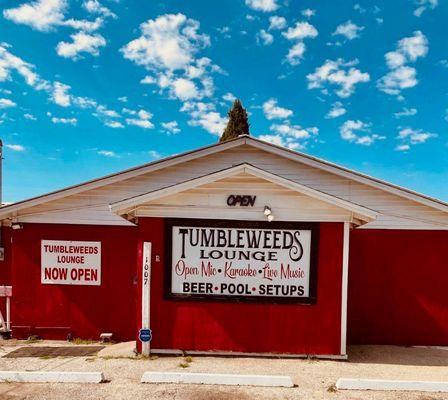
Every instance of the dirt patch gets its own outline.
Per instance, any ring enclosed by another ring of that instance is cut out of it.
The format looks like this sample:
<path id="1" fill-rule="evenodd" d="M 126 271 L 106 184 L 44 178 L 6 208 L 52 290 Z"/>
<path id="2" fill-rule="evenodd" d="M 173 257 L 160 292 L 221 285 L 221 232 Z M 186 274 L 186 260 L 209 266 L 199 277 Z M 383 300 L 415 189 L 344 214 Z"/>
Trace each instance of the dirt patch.
<path id="1" fill-rule="evenodd" d="M 59 347 L 53 346 L 41 346 L 37 347 L 31 346 L 27 346 L 25 347 L 21 347 L 15 350 L 14 350 L 3 356 L 5 358 L 40 357 L 38 358 L 47 357 L 79 357 L 90 356 L 94 355 L 98 352 L 104 348 L 104 346 L 63 346 Z"/>

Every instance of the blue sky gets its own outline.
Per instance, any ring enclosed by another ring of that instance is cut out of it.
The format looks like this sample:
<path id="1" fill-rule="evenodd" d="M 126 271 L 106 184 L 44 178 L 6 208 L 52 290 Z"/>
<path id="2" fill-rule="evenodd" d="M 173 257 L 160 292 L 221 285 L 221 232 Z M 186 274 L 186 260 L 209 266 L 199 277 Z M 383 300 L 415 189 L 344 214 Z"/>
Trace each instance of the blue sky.
<path id="1" fill-rule="evenodd" d="M 0 21 L 0 135 L 4 143 L 4 201 L 12 202 L 160 158 L 217 142 L 226 120 L 226 114 L 234 96 L 240 98 L 250 114 L 251 134 L 274 143 L 305 152 L 448 201 L 448 113 L 448 55 L 448 2 L 433 0 L 355 1 L 305 0 L 149 1 L 125 0 L 39 0 L 32 2 L 2 1 Z"/>

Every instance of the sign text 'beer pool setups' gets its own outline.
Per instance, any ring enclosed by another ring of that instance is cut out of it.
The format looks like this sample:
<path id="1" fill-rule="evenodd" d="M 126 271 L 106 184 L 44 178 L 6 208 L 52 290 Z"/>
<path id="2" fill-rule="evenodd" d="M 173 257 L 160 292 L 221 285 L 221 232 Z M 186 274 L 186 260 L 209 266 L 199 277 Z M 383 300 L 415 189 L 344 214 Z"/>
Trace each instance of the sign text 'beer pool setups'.
<path id="1" fill-rule="evenodd" d="M 313 272 L 312 253 L 312 229 L 272 229 L 215 227 L 179 226 L 173 225 L 171 235 L 172 250 L 171 259 L 171 295 L 177 296 L 204 297 L 214 296 L 225 297 L 234 296 L 248 298 L 256 297 L 273 298 L 306 299 L 311 297 L 310 278 Z"/>
<path id="2" fill-rule="evenodd" d="M 41 245 L 41 283 L 46 284 L 85 285 L 101 285 L 101 242 L 46 240 L 42 240 Z"/>

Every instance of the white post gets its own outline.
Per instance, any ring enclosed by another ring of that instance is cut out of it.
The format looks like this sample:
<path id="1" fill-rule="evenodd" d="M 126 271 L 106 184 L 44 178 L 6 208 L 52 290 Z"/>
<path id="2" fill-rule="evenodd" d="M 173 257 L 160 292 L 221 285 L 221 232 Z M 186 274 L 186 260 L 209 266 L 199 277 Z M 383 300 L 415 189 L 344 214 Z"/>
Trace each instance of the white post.
<path id="1" fill-rule="evenodd" d="M 350 222 L 344 222 L 343 241 L 343 248 L 342 271 L 342 285 L 341 308 L 341 344 L 340 349 L 341 355 L 346 355 L 347 350 L 346 348 L 347 326 L 347 302 L 348 280 L 349 247 Z"/>
<path id="2" fill-rule="evenodd" d="M 144 242 L 143 245 L 142 270 L 142 324 L 141 328 L 146 329 L 150 329 L 150 292 L 151 270 L 151 242 Z M 142 354 L 145 356 L 149 356 L 150 352 L 150 342 L 142 342 Z"/>
<path id="3" fill-rule="evenodd" d="M 6 328 L 9 333 L 11 329 L 10 313 L 10 298 L 8 295 L 6 298 Z"/>

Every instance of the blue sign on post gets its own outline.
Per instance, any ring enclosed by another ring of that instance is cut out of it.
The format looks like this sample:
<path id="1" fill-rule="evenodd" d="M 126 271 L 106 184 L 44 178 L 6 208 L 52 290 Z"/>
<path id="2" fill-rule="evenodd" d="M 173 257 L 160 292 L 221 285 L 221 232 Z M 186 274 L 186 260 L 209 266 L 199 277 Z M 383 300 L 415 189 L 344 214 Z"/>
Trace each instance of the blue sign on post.
<path id="1" fill-rule="evenodd" d="M 152 333 L 151 329 L 143 328 L 139 330 L 139 340 L 142 342 L 150 342 L 152 339 Z"/>

